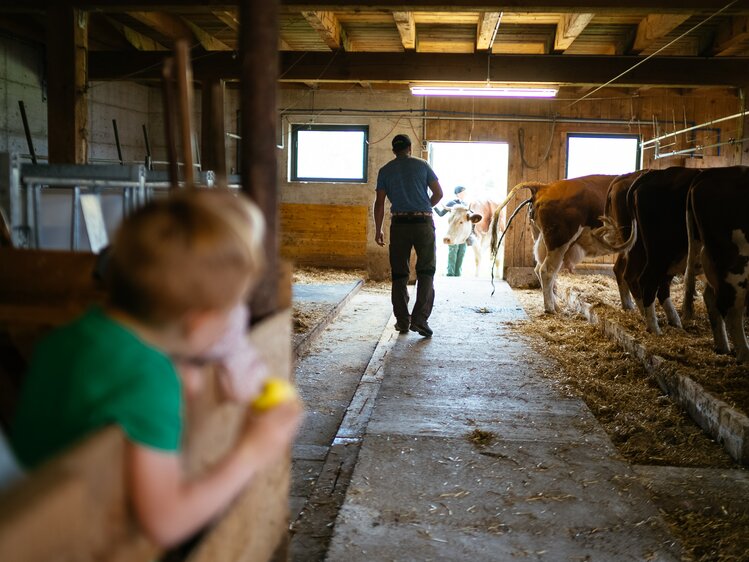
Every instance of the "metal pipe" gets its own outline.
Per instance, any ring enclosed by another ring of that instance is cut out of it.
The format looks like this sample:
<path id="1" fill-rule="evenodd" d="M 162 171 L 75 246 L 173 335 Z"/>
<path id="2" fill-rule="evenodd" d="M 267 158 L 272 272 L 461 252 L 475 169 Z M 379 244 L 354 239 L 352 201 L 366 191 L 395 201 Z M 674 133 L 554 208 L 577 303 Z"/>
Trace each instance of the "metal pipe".
<path id="1" fill-rule="evenodd" d="M 120 165 L 124 165 L 121 146 L 119 138 L 117 123 L 116 119 L 112 119 L 112 122 L 118 158 Z"/>
<path id="2" fill-rule="evenodd" d="M 731 145 L 742 142 L 749 141 L 749 137 L 736 140 L 731 140 L 713 144 L 704 146 L 698 146 L 693 148 L 670 152 L 671 153 L 659 154 L 655 159 L 661 158 L 668 157 L 685 154 L 692 154 L 696 152 L 706 150 L 704 149 L 714 148 L 726 145 Z"/>
<path id="3" fill-rule="evenodd" d="M 30 155 L 33 164 L 37 164 L 37 159 L 34 147 L 24 103 L 21 99 L 18 102 L 23 126 Z"/>
<path id="4" fill-rule="evenodd" d="M 400 110 L 392 113 L 386 111 L 349 110 L 345 111 L 331 109 L 329 110 L 291 110 L 286 114 L 298 116 L 308 116 L 333 115 L 343 117 L 362 117 L 368 114 L 379 114 L 394 118 L 401 118 L 431 120 L 480 121 L 495 122 L 526 122 L 549 123 L 556 121 L 558 123 L 586 124 L 621 125 L 636 125 L 653 126 L 652 122 L 648 121 L 620 119 L 575 118 L 534 116 L 487 114 L 463 115 L 463 112 L 442 112 L 438 110 L 426 110 L 431 113 L 436 113 L 440 115 L 426 116 Z M 413 110 L 419 112 L 422 110 Z"/>
<path id="5" fill-rule="evenodd" d="M 80 243 L 79 237 L 80 217 L 80 187 L 74 186 L 72 194 L 72 203 L 71 212 L 72 216 L 71 221 L 71 251 L 78 251 Z"/>
<path id="6" fill-rule="evenodd" d="M 152 169 L 152 156 L 149 139 L 148 132 L 145 124 L 142 124 L 142 130 L 144 138 L 146 154 L 145 165 L 148 170 Z"/>
<path id="7" fill-rule="evenodd" d="M 41 186 L 34 186 L 31 190 L 33 211 L 34 231 L 34 248 L 41 248 L 41 228 L 40 219 L 41 209 L 40 211 L 41 203 Z"/>
<path id="8" fill-rule="evenodd" d="M 655 143 L 663 139 L 694 130 L 701 129 L 713 124 L 726 121 L 747 115 L 749 111 L 744 111 L 725 117 L 717 119 L 670 133 L 655 137 L 655 138 L 643 142 L 643 145 L 647 145 Z"/>

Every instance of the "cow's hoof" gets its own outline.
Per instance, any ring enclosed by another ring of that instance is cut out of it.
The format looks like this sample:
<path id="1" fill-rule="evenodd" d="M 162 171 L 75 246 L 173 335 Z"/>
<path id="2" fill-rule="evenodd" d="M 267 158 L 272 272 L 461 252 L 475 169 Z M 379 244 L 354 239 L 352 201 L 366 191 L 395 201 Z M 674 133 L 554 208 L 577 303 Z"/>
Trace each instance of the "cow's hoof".
<path id="1" fill-rule="evenodd" d="M 736 359 L 737 363 L 743 364 L 749 361 L 749 351 L 742 351 L 738 353 L 737 352 Z"/>

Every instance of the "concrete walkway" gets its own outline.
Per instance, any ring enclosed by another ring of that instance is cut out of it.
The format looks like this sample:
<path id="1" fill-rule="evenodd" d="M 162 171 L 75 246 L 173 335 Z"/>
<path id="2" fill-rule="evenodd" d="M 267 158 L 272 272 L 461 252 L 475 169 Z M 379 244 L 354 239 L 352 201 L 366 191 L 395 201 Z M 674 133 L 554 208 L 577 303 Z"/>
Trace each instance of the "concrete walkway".
<path id="1" fill-rule="evenodd" d="M 380 386 L 328 551 L 329 562 L 428 560 L 473 561 L 531 560 L 566 561 L 680 560 L 680 550 L 628 464 L 618 457 L 612 444 L 581 400 L 566 398 L 538 373 L 541 367 L 553 367 L 548 358 L 535 354 L 521 336 L 514 334 L 506 324 L 524 314 L 507 285 L 502 284 L 490 299 L 488 281 L 463 278 L 438 278 L 436 308 L 429 322 L 436 333 L 430 340 L 413 333 L 391 337 L 392 327 L 389 321 L 379 345 L 388 345 L 377 382 Z"/>

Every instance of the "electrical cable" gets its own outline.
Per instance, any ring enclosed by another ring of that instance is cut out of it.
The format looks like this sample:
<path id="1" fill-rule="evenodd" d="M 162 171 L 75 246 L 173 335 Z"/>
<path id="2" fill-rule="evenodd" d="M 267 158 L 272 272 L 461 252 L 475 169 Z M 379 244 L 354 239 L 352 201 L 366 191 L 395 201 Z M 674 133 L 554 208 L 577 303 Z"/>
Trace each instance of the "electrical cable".
<path id="1" fill-rule="evenodd" d="M 632 66 L 619 74 L 607 82 L 597 87 L 585 95 L 581 97 L 565 108 L 566 109 L 575 105 L 579 102 L 587 98 L 594 93 L 611 84 L 647 61 L 683 38 L 732 6 L 738 2 L 738 0 L 734 0 L 726 5 L 671 41 Z"/>

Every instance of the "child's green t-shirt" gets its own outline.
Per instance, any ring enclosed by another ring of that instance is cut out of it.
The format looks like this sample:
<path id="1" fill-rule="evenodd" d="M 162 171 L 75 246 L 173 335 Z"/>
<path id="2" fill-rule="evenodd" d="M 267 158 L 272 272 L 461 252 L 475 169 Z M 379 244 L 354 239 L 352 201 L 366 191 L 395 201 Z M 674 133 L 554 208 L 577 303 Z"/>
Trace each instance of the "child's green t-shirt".
<path id="1" fill-rule="evenodd" d="M 30 468 L 58 453 L 93 431 L 109 424 L 118 424 L 131 442 L 166 451 L 179 450 L 183 423 L 181 385 L 173 362 L 160 351 L 146 344 L 127 328 L 108 316 L 100 308 L 93 308 L 71 324 L 57 329 L 41 341 L 35 349 L 11 430 L 11 444 L 21 463 Z"/>

